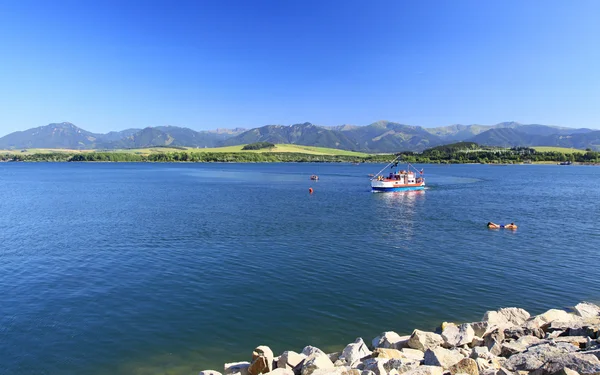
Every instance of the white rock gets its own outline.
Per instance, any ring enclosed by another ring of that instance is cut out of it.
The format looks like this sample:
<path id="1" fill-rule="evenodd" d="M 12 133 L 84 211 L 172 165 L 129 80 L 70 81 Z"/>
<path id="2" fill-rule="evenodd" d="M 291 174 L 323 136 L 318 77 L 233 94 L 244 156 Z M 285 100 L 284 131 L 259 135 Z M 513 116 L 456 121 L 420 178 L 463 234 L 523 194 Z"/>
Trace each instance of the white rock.
<path id="1" fill-rule="evenodd" d="M 560 322 L 565 323 L 565 327 L 569 323 L 574 322 L 582 318 L 570 313 L 563 310 L 555 309 L 550 309 L 544 313 L 536 316 L 532 318 L 526 322 L 525 327 L 533 329 L 542 327 L 553 322 Z"/>
<path id="2" fill-rule="evenodd" d="M 422 331 L 415 329 L 409 339 L 408 344 L 410 348 L 417 349 L 425 352 L 427 349 L 434 348 L 440 345 L 444 342 L 443 338 L 439 335 L 432 332 L 428 332 Z"/>
<path id="3" fill-rule="evenodd" d="M 476 347 L 472 348 L 470 356 L 470 358 L 475 359 L 481 358 L 486 360 L 491 358 L 491 355 L 488 348 L 484 346 L 480 347 Z"/>
<path id="4" fill-rule="evenodd" d="M 404 354 L 407 359 L 417 361 L 422 361 L 424 358 L 424 352 L 421 351 L 416 349 L 406 348 L 399 350 Z"/>
<path id="5" fill-rule="evenodd" d="M 387 375 L 387 370 L 384 366 L 384 364 L 388 362 L 390 360 L 386 358 L 372 358 L 366 360 L 362 363 L 363 367 L 363 370 L 372 372 L 376 375 Z"/>
<path id="6" fill-rule="evenodd" d="M 227 375 L 236 373 L 240 373 L 243 375 L 247 375 L 248 373 L 248 368 L 250 365 L 250 363 L 246 361 L 245 361 L 240 362 L 226 363 L 224 365 L 224 374 Z"/>
<path id="7" fill-rule="evenodd" d="M 443 331 L 441 335 L 444 341 L 444 346 L 449 347 L 455 347 L 464 345 L 469 344 L 474 340 L 475 334 L 473 329 L 470 324 L 466 323 L 459 326 L 457 326 L 454 324 L 448 324 Z"/>
<path id="8" fill-rule="evenodd" d="M 219 372 L 214 370 L 204 370 L 199 373 L 199 375 L 223 375 Z"/>
<path id="9" fill-rule="evenodd" d="M 301 373 L 303 375 L 311 375 L 315 370 L 320 369 L 333 369 L 334 365 L 328 357 L 328 356 L 321 351 L 322 354 L 318 353 L 313 354 L 307 357 L 304 362 Z"/>
<path id="10" fill-rule="evenodd" d="M 354 343 L 347 345 L 342 352 L 339 358 L 340 360 L 344 360 L 348 365 L 353 366 L 357 363 L 363 358 L 372 354 L 372 353 L 364 342 L 362 338 L 357 338 Z"/>
<path id="11" fill-rule="evenodd" d="M 600 316 L 600 307 L 594 304 L 586 302 L 582 302 L 582 303 L 577 304 L 573 309 L 576 315 L 585 318 L 597 317 Z"/>
<path id="12" fill-rule="evenodd" d="M 333 369 L 318 369 L 313 372 L 312 375 L 360 375 L 362 371 L 355 369 L 353 369 L 348 366 L 344 366 L 342 367 L 337 367 Z"/>
<path id="13" fill-rule="evenodd" d="M 428 349 L 425 351 L 423 364 L 433 366 L 440 366 L 446 369 L 462 360 L 465 357 L 460 353 L 458 351 L 450 350 L 441 347 L 437 347 L 432 349 Z"/>
<path id="14" fill-rule="evenodd" d="M 304 361 L 307 355 L 297 353 L 293 351 L 285 351 L 279 358 L 277 362 L 277 368 L 283 368 L 292 370 Z"/>
<path id="15" fill-rule="evenodd" d="M 291 369 L 287 368 L 280 368 L 278 367 L 270 372 L 263 375 L 294 375 L 294 373 Z"/>
<path id="16" fill-rule="evenodd" d="M 530 314 L 525 310 L 520 308 L 512 307 L 507 308 L 503 308 L 496 311 L 490 311 L 486 312 L 483 318 L 483 321 L 487 321 L 489 325 L 496 326 L 508 326 L 521 325 L 530 318 Z"/>
<path id="17" fill-rule="evenodd" d="M 320 349 L 316 347 L 312 346 L 306 346 L 302 351 L 301 353 L 308 357 L 314 354 L 321 354 L 325 355 L 327 354 Z"/>
<path id="18" fill-rule="evenodd" d="M 400 336 L 395 332 L 391 331 L 387 331 L 382 333 L 374 339 L 372 340 L 372 344 L 373 348 L 385 348 L 400 349 L 408 346 L 408 341 L 411 336 Z"/>

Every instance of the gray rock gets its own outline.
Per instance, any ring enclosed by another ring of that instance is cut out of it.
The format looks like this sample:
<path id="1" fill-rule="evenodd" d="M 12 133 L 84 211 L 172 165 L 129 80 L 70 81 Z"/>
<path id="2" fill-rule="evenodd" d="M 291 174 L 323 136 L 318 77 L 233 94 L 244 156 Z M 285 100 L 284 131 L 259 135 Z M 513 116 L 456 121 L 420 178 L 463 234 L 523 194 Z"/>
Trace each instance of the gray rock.
<path id="1" fill-rule="evenodd" d="M 530 314 L 525 310 L 520 308 L 512 307 L 507 308 L 503 308 L 496 311 L 490 311 L 486 312 L 482 320 L 487 321 L 489 325 L 502 327 L 506 326 L 510 326 L 521 325 L 530 318 Z"/>
<path id="2" fill-rule="evenodd" d="M 554 374 L 552 375 L 579 375 L 579 373 L 578 372 L 565 367 L 565 368 L 562 369 Z"/>
<path id="3" fill-rule="evenodd" d="M 322 353 L 316 352 L 306 358 L 303 364 L 301 372 L 302 375 L 311 375 L 315 370 L 322 369 L 333 369 L 334 365 L 328 357 L 327 355 L 320 351 Z"/>
<path id="4" fill-rule="evenodd" d="M 339 358 L 340 360 L 345 361 L 348 365 L 353 366 L 363 358 L 368 356 L 372 354 L 364 342 L 362 338 L 357 338 L 354 343 L 347 345 L 342 352 Z"/>
<path id="5" fill-rule="evenodd" d="M 243 375 L 247 375 L 248 373 L 248 367 L 250 366 L 250 362 L 244 361 L 243 362 L 239 362 L 227 363 L 224 364 L 224 374 L 227 375 L 231 374 L 240 373 Z"/>
<path id="6" fill-rule="evenodd" d="M 396 371 L 401 374 L 414 369 L 419 366 L 419 362 L 412 361 L 405 359 L 391 359 L 383 364 L 384 369 L 390 374 L 394 371 Z"/>
<path id="7" fill-rule="evenodd" d="M 550 309 L 544 313 L 531 318 L 526 322 L 524 326 L 531 329 L 540 328 L 547 326 L 551 323 L 556 321 L 564 323 L 567 325 L 572 322 L 582 319 L 574 314 L 570 314 L 563 310 L 554 309 Z"/>
<path id="8" fill-rule="evenodd" d="M 300 373 L 302 363 L 305 359 L 307 355 L 297 353 L 293 351 L 286 351 L 282 353 L 277 362 L 277 368 L 283 368 L 293 370 L 297 373 Z"/>
<path id="9" fill-rule="evenodd" d="M 443 343 L 443 340 L 441 336 L 432 332 L 427 332 L 418 330 L 414 330 L 408 342 L 408 346 L 411 348 L 420 350 L 424 352 L 428 349 L 437 347 Z"/>
<path id="10" fill-rule="evenodd" d="M 564 343 L 558 343 L 556 344 L 542 344 L 530 347 L 524 352 L 516 354 L 507 359 L 504 365 L 508 370 L 515 371 L 525 370 L 526 371 L 532 371 L 537 369 L 550 359 L 563 354 L 575 352 L 578 348 L 570 344 Z"/>
<path id="11" fill-rule="evenodd" d="M 480 322 L 476 322 L 470 323 L 470 324 L 473 329 L 476 336 L 481 337 L 488 331 L 490 324 L 486 321 L 482 321 Z"/>
<path id="12" fill-rule="evenodd" d="M 538 344 L 544 341 L 534 336 L 524 336 L 515 341 L 506 342 L 502 343 L 501 348 L 501 355 L 504 357 L 509 357 L 515 354 L 523 352 L 527 350 L 530 346 Z"/>
<path id="13" fill-rule="evenodd" d="M 199 375 L 223 375 L 219 372 L 214 370 L 204 370 L 199 373 Z"/>
<path id="14" fill-rule="evenodd" d="M 470 356 L 470 358 L 475 359 L 481 358 L 486 360 L 490 359 L 492 355 L 487 347 L 483 346 L 484 347 L 476 347 L 472 348 Z"/>
<path id="15" fill-rule="evenodd" d="M 594 304 L 586 302 L 584 302 L 577 304 L 573 309 L 575 314 L 584 318 L 596 317 L 600 316 L 600 307 Z"/>
<path id="16" fill-rule="evenodd" d="M 313 372 L 312 375 L 360 375 L 361 371 L 357 369 L 353 369 L 348 366 L 344 366 L 342 367 L 337 367 L 333 369 L 318 369 Z"/>
<path id="17" fill-rule="evenodd" d="M 381 335 L 372 340 L 372 344 L 373 348 L 385 348 L 400 349 L 408 346 L 408 341 L 411 336 L 400 336 L 395 332 L 391 331 L 387 331 L 382 333 Z"/>
<path id="18" fill-rule="evenodd" d="M 475 359 L 474 359 L 477 365 L 478 369 L 479 372 L 481 373 L 490 368 L 491 368 L 491 365 L 489 360 L 482 358 L 477 358 Z"/>
<path id="19" fill-rule="evenodd" d="M 450 366 L 449 370 L 452 375 L 461 374 L 475 375 L 479 375 L 479 371 L 477 363 L 474 359 L 468 358 L 464 358 L 457 363 L 451 366 Z"/>
<path id="20" fill-rule="evenodd" d="M 372 359 L 367 359 L 358 366 L 360 369 L 373 372 L 376 375 L 387 375 L 387 371 L 383 365 L 390 359 L 384 358 L 370 358 Z"/>
<path id="21" fill-rule="evenodd" d="M 502 344 L 505 338 L 502 328 L 497 328 L 487 333 L 483 338 L 485 345 L 492 354 L 497 356 L 501 354 Z"/>
<path id="22" fill-rule="evenodd" d="M 485 344 L 485 342 L 483 338 L 476 336 L 475 336 L 473 340 L 469 345 L 469 347 L 473 348 L 474 347 L 484 346 Z"/>
<path id="23" fill-rule="evenodd" d="M 588 354 L 574 353 L 566 353 L 549 358 L 543 365 L 531 373 L 533 375 L 550 375 L 560 371 L 564 368 L 568 368 L 575 371 L 583 375 L 595 375 L 600 374 L 600 361 L 597 357 Z"/>
<path id="24" fill-rule="evenodd" d="M 336 361 L 338 361 L 340 356 L 341 356 L 341 352 L 336 352 L 332 353 L 328 353 L 327 355 L 330 360 L 335 364 Z"/>
<path id="25" fill-rule="evenodd" d="M 454 324 L 448 324 L 443 331 L 441 335 L 444 342 L 444 347 L 456 347 L 465 345 L 469 344 L 474 340 L 475 334 L 473 329 L 470 324 L 466 323 L 459 326 L 457 326 Z"/>
<path id="26" fill-rule="evenodd" d="M 450 350 L 440 347 L 435 348 L 426 350 L 424 356 L 423 364 L 431 366 L 439 366 L 447 369 L 451 366 L 457 363 L 465 357 L 457 351 Z"/>
<path id="27" fill-rule="evenodd" d="M 504 329 L 504 333 L 505 339 L 509 339 L 516 340 L 522 337 L 527 336 L 534 336 L 541 339 L 546 335 L 543 330 L 539 328 L 531 328 L 515 326 L 508 328 Z"/>
<path id="28" fill-rule="evenodd" d="M 406 372 L 402 375 L 442 375 L 444 371 L 445 370 L 441 367 L 437 366 L 432 366 L 424 365 L 416 368 L 412 370 Z"/>

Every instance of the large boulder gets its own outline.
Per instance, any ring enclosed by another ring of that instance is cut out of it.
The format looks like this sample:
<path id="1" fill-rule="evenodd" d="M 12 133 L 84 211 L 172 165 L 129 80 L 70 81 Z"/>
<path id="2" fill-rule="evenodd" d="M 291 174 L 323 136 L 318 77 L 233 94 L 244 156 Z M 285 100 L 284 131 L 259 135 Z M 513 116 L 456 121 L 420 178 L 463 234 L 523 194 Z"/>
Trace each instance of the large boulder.
<path id="1" fill-rule="evenodd" d="M 400 349 L 408 346 L 408 341 L 411 336 L 400 336 L 395 332 L 391 331 L 387 331 L 382 333 L 374 339 L 372 340 L 372 344 L 373 348 L 385 348 Z"/>
<path id="2" fill-rule="evenodd" d="M 508 326 L 517 326 L 522 324 L 530 318 L 530 314 L 525 310 L 520 308 L 512 307 L 507 308 L 502 308 L 496 311 L 489 311 L 484 314 L 483 321 L 487 321 L 489 325 L 494 326 L 499 326 L 503 327 Z"/>
<path id="3" fill-rule="evenodd" d="M 363 358 L 368 356 L 372 353 L 364 342 L 362 338 L 357 338 L 354 343 L 349 344 L 345 347 L 340 356 L 339 359 L 346 362 L 348 365 L 353 366 L 357 363 Z"/>
<path id="4" fill-rule="evenodd" d="M 420 362 L 424 359 L 424 352 L 416 349 L 408 348 L 404 348 L 400 350 L 407 359 Z"/>
<path id="5" fill-rule="evenodd" d="M 498 356 L 501 352 L 502 344 L 505 338 L 504 334 L 504 330 L 500 328 L 496 328 L 491 331 L 487 333 L 483 336 L 484 341 L 484 345 L 487 347 L 491 354 Z"/>
<path id="6" fill-rule="evenodd" d="M 433 366 L 439 366 L 447 369 L 458 362 L 465 357 L 460 353 L 458 351 L 446 349 L 441 347 L 437 347 L 432 349 L 428 349 L 425 351 L 423 364 Z"/>
<path id="7" fill-rule="evenodd" d="M 594 304 L 586 302 L 584 302 L 577 304 L 573 309 L 575 314 L 581 317 L 585 318 L 589 318 L 596 317 L 600 316 L 600 307 Z"/>
<path id="8" fill-rule="evenodd" d="M 442 375 L 444 371 L 443 367 L 435 366 L 424 365 L 416 368 L 403 373 L 403 375 Z"/>
<path id="9" fill-rule="evenodd" d="M 441 335 L 429 332 L 422 331 L 415 329 L 410 337 L 407 345 L 411 348 L 420 350 L 424 352 L 428 349 L 437 347 L 443 343 L 444 341 Z"/>
<path id="10" fill-rule="evenodd" d="M 479 371 L 477 363 L 474 359 L 468 358 L 464 358 L 454 365 L 450 366 L 449 370 L 452 375 L 461 374 L 475 375 L 479 375 Z"/>
<path id="11" fill-rule="evenodd" d="M 567 343 L 555 343 L 553 344 L 542 344 L 533 346 L 529 348 L 524 352 L 513 355 L 505 361 L 503 368 L 504 367 L 512 371 L 533 371 L 539 368 L 550 359 L 564 354 L 576 352 L 579 348 Z"/>
<path id="12" fill-rule="evenodd" d="M 421 364 L 418 362 L 412 361 L 405 359 L 391 359 L 383 364 L 384 369 L 388 372 L 388 375 L 395 371 L 401 374 L 411 370 L 418 367 Z"/>
<path id="13" fill-rule="evenodd" d="M 466 323 L 458 326 L 454 324 L 448 324 L 442 332 L 441 336 L 444 341 L 444 346 L 449 348 L 454 347 L 466 345 L 470 344 L 474 340 L 475 335 L 474 331 L 470 324 Z"/>
<path id="14" fill-rule="evenodd" d="M 555 309 L 550 309 L 544 313 L 531 318 L 525 323 L 525 327 L 532 329 L 538 328 L 542 328 L 547 327 L 550 323 L 555 322 L 559 322 L 563 323 L 567 325 L 572 322 L 580 320 L 582 318 L 572 314 L 571 314 L 563 310 Z"/>
<path id="15" fill-rule="evenodd" d="M 534 336 L 538 338 L 544 338 L 545 334 L 543 330 L 539 328 L 530 328 L 518 326 L 508 328 L 504 329 L 503 334 L 504 332 L 505 339 L 509 339 L 516 340 L 522 337 L 527 336 Z"/>
<path id="16" fill-rule="evenodd" d="M 227 375 L 233 374 L 240 373 L 243 375 L 248 375 L 248 367 L 250 366 L 250 362 L 244 361 L 243 362 L 239 362 L 227 363 L 224 364 L 224 374 Z"/>
<path id="17" fill-rule="evenodd" d="M 272 371 L 273 357 L 273 353 L 271 349 L 267 346 L 259 346 L 255 348 L 252 354 L 252 361 L 248 369 L 249 375 L 255 375 L 264 374 Z"/>
<path id="18" fill-rule="evenodd" d="M 470 358 L 475 359 L 481 358 L 486 360 L 491 359 L 492 356 L 487 347 L 483 346 L 484 347 L 476 347 L 472 348 L 470 355 Z"/>
<path id="19" fill-rule="evenodd" d="M 318 369 L 333 369 L 335 366 L 324 352 L 319 353 L 317 352 L 307 357 L 304 362 L 302 367 L 301 374 L 304 375 L 312 375 L 313 372 Z"/>
<path id="20" fill-rule="evenodd" d="M 309 345 L 304 348 L 303 349 L 301 353 L 307 357 L 311 356 L 315 354 L 320 354 L 325 355 L 327 354 L 320 349 L 316 347 L 312 346 Z"/>
<path id="21" fill-rule="evenodd" d="M 387 371 L 384 365 L 390 360 L 386 358 L 371 358 L 367 359 L 358 366 L 361 369 L 365 371 L 369 371 L 377 375 L 387 375 Z"/>
<path id="22" fill-rule="evenodd" d="M 596 357 L 592 355 L 579 353 L 567 353 L 555 356 L 550 358 L 542 365 L 530 374 L 535 375 L 551 375 L 560 371 L 564 368 L 567 368 L 575 371 L 582 375 L 595 375 L 600 374 L 600 360 Z"/>
<path id="23" fill-rule="evenodd" d="M 475 335 L 475 336 L 482 337 L 487 332 L 490 325 L 487 321 L 482 321 L 480 322 L 476 322 L 470 323 L 470 324 L 474 331 Z"/>
<path id="24" fill-rule="evenodd" d="M 376 358 L 399 359 L 406 358 L 405 354 L 401 351 L 396 349 L 384 348 L 375 348 L 372 353 L 372 358 Z M 423 354 L 423 353 L 419 351 L 419 353 Z"/>
<path id="25" fill-rule="evenodd" d="M 280 356 L 277 362 L 277 368 L 283 368 L 292 370 L 297 369 L 299 373 L 301 366 L 300 366 L 305 359 L 307 355 L 297 353 L 293 351 L 284 351 Z"/>

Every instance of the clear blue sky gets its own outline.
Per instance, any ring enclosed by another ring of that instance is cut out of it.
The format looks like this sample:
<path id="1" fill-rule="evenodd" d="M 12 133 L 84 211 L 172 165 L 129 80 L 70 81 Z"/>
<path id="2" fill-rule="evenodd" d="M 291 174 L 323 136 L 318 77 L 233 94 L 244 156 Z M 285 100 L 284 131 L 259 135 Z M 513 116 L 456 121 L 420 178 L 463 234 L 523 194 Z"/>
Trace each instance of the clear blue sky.
<path id="1" fill-rule="evenodd" d="M 124 0 L 54 1 L 0 0 L 0 134 L 66 120 L 91 131 L 102 132 L 133 127 L 174 125 L 200 129 L 308 122 L 323 125 L 353 124 L 364 125 L 382 119 L 423 126 L 458 124 L 490 124 L 506 121 L 600 128 L 600 1 L 493 1 L 422 1 L 244 0 L 142 1 Z"/>

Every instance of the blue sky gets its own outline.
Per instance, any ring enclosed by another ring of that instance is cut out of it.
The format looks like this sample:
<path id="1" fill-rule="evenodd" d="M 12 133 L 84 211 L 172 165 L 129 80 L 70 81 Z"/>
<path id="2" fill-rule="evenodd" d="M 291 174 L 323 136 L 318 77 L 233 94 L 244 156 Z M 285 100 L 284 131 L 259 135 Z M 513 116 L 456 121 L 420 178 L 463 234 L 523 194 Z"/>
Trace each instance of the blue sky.
<path id="1" fill-rule="evenodd" d="M 600 128 L 600 1 L 399 1 L 224 0 L 162 1 L 105 0 L 99 1 L 50 1 L 0 0 L 0 134 L 66 120 L 91 131 L 102 132 L 133 127 L 172 125 L 201 129 L 309 122 L 322 125 L 356 124 L 363 125 L 383 119 L 414 125 L 491 124 L 506 121 Z"/>

